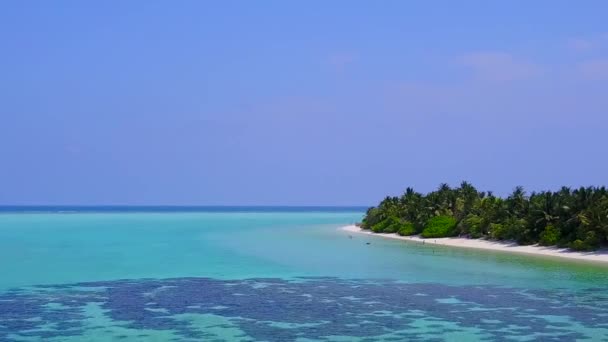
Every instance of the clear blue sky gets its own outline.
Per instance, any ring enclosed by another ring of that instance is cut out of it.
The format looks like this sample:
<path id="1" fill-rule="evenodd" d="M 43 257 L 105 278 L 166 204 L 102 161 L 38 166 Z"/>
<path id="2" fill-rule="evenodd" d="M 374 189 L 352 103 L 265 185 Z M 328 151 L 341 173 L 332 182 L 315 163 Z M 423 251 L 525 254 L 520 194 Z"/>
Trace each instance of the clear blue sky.
<path id="1" fill-rule="evenodd" d="M 427 192 L 443 181 L 455 185 L 464 179 L 503 195 L 519 184 L 530 190 L 608 183 L 608 1 L 450 1 L 2 1 L 0 12 L 0 204 L 200 204 L 369 205 L 389 194 L 398 194 L 409 185 Z"/>

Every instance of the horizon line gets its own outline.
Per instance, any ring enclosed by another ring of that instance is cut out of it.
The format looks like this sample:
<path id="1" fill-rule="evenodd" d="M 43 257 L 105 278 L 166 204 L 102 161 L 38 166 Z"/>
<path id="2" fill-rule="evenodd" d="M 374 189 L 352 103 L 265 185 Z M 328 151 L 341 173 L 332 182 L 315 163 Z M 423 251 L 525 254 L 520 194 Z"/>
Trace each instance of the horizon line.
<path id="1" fill-rule="evenodd" d="M 369 207 L 369 205 L 291 205 L 260 204 L 249 205 L 241 204 L 232 205 L 234 204 L 0 204 L 0 208 L 3 207 L 190 207 L 194 208 L 209 207 L 214 207 L 218 208 L 225 207 L 258 207 L 262 208 L 267 207 L 282 207 L 287 208 L 291 207 L 295 208 L 318 207 Z"/>

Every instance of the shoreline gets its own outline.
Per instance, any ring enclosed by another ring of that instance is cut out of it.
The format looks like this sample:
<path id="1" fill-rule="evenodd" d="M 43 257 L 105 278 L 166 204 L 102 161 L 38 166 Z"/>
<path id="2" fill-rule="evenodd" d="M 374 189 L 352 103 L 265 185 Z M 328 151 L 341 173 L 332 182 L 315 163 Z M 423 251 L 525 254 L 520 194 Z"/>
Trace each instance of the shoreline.
<path id="1" fill-rule="evenodd" d="M 399 240 L 408 241 L 424 244 L 445 246 L 462 248 L 484 250 L 513 253 L 549 257 L 553 257 L 583 261 L 589 261 L 599 263 L 608 264 L 608 249 L 591 252 L 578 252 L 563 248 L 545 246 L 533 245 L 522 246 L 515 243 L 478 239 L 460 238 L 456 237 L 424 239 L 418 236 L 401 236 L 394 233 L 390 234 L 386 233 L 375 233 L 361 229 L 360 227 L 353 225 L 341 227 L 342 230 L 349 232 Z"/>

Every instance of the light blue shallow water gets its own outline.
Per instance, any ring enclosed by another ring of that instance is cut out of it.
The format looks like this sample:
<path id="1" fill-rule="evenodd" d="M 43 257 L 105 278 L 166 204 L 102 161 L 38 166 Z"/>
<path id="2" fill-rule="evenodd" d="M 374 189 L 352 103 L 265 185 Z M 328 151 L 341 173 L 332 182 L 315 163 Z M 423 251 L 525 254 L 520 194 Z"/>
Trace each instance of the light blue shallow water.
<path id="1" fill-rule="evenodd" d="M 608 333 L 607 268 L 600 265 L 416 244 L 346 233 L 338 228 L 362 219 L 362 211 L 307 211 L 291 209 L 158 212 L 16 213 L 0 213 L 0 340 L 128 340 L 358 340 L 410 340 L 435 338 L 441 340 L 524 340 L 528 338 L 602 340 Z"/>

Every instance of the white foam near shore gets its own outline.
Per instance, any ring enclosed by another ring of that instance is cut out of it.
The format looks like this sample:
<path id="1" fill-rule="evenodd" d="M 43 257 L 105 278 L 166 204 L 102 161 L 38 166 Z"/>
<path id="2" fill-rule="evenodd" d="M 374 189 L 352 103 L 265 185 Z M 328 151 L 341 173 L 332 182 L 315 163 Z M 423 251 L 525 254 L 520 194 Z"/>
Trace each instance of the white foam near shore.
<path id="1" fill-rule="evenodd" d="M 438 245 L 465 248 L 469 248 L 508 252 L 553 257 L 608 263 L 608 250 L 603 250 L 591 252 L 577 252 L 562 248 L 533 245 L 523 246 L 513 243 L 480 239 L 458 238 L 454 237 L 448 238 L 433 238 L 425 239 L 418 236 L 401 236 L 397 234 L 377 233 L 361 229 L 360 227 L 353 225 L 342 227 L 343 230 L 354 233 L 371 235 L 381 237 L 423 243 L 430 245 Z"/>

